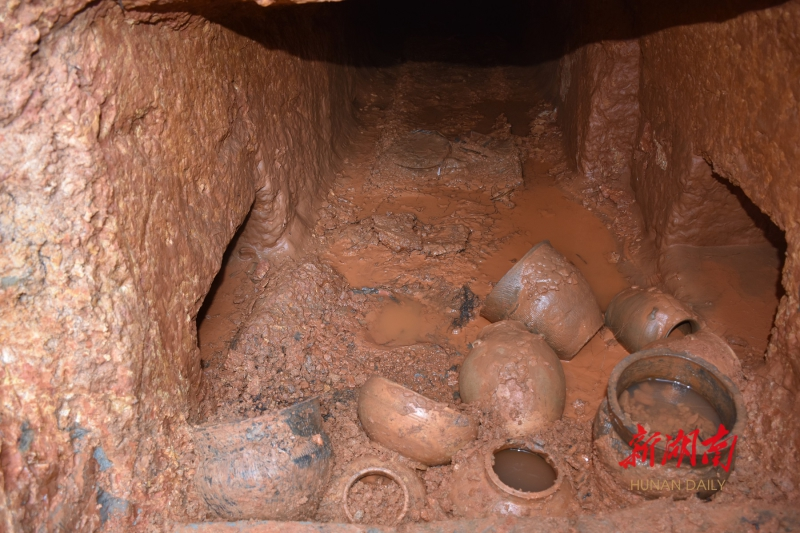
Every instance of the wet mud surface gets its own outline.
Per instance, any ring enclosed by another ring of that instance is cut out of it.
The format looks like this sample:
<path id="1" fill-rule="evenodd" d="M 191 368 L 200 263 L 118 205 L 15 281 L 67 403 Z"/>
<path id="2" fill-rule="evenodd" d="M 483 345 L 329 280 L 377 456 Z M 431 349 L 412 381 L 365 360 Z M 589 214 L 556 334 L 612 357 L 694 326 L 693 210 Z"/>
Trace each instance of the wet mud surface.
<path id="1" fill-rule="evenodd" d="M 446 520 L 453 517 L 448 495 L 453 469 L 473 449 L 505 434 L 459 398 L 459 368 L 479 333 L 489 322 L 479 315 L 481 305 L 496 282 L 537 242 L 546 239 L 585 275 L 603 311 L 620 289 L 659 281 L 652 243 L 647 239 L 631 192 L 620 186 L 589 181 L 568 168 L 554 108 L 530 92 L 532 73 L 517 67 L 482 69 L 437 64 L 407 63 L 381 75 L 359 99 L 361 127 L 322 206 L 307 255 L 268 262 L 229 260 L 198 325 L 205 388 L 200 421 L 209 422 L 251 417 L 316 396 L 320 398 L 325 430 L 331 438 L 334 454 L 333 476 L 315 519 L 341 522 L 341 494 L 335 490 L 349 463 L 368 454 L 415 469 L 427 488 L 426 500 L 405 519 L 416 521 Z M 358 388 L 372 375 L 381 376 L 482 420 L 478 439 L 456 455 L 450 465 L 429 467 L 405 458 L 368 439 L 357 417 Z M 603 327 L 572 360 L 561 362 L 566 378 L 567 398 L 563 419 L 532 436 L 562 458 L 582 512 L 599 512 L 635 502 L 606 497 L 593 481 L 591 425 L 613 367 L 629 353 Z M 690 304 L 703 301 L 710 314 L 705 318 L 761 354 L 767 343 L 763 324 L 749 325 L 722 310 L 754 298 L 771 321 L 777 299 L 763 296 L 767 281 L 753 288 L 740 276 L 741 285 L 713 295 L 704 280 L 717 277 L 715 269 L 693 270 L 686 288 Z M 436 130 L 451 142 L 449 155 L 432 150 L 424 154 L 425 166 L 438 157 L 435 167 L 411 168 L 397 164 L 394 142 L 416 129 Z M 398 500 L 396 485 L 361 481 L 351 490 L 356 506 L 364 507 L 361 523 L 390 523 Z M 746 438 L 741 444 L 736 472 L 716 501 L 781 495 L 758 478 L 757 459 L 748 455 Z M 688 253 L 673 261 L 670 272 L 711 260 Z M 378 502 L 387 511 L 368 515 Z"/>

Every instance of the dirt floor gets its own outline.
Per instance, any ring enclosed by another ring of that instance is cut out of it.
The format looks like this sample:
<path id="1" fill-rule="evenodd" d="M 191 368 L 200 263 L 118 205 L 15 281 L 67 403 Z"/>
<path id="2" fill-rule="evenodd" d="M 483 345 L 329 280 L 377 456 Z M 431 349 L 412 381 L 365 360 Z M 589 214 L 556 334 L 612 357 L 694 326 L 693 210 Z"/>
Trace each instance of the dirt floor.
<path id="1" fill-rule="evenodd" d="M 454 517 L 448 495 L 453 465 L 427 467 L 404 458 L 368 439 L 355 413 L 358 387 L 373 373 L 396 381 L 430 398 L 464 410 L 458 391 L 459 367 L 487 321 L 478 315 L 483 301 L 500 277 L 534 244 L 546 238 L 586 276 L 603 311 L 615 294 L 628 286 L 658 283 L 657 262 L 631 193 L 621 185 L 594 183 L 569 169 L 556 120 L 557 111 L 529 89 L 536 84 L 531 70 L 520 67 L 479 68 L 447 64 L 409 62 L 380 72 L 358 102 L 360 129 L 321 210 L 309 254 L 300 259 L 242 261 L 231 253 L 199 317 L 199 340 L 206 387 L 202 418 L 209 422 L 255 416 L 317 395 L 321 401 L 326 430 L 334 444 L 334 481 L 356 457 L 368 454 L 415 467 L 427 486 L 427 502 L 410 517 L 423 522 Z M 776 307 L 780 258 L 773 252 L 740 247 L 708 250 L 683 247 L 662 258 L 676 278 L 663 281 L 731 345 L 745 363 L 745 379 L 758 375 Z M 612 368 L 628 354 L 603 327 L 572 361 L 563 362 L 568 396 L 563 418 L 536 437 L 569 464 L 567 476 L 583 512 L 594 513 L 640 502 L 631 495 L 602 493 L 594 483 L 591 426 Z M 760 477 L 756 459 L 749 455 L 746 438 L 741 441 L 736 471 L 714 502 L 784 498 L 783 489 Z M 438 132 L 452 142 L 450 154 L 433 168 L 411 169 L 398 165 L 397 141 L 417 129 Z M 340 495 L 331 488 L 325 496 L 315 519 L 322 521 L 342 521 Z M 480 444 L 504 435 L 484 419 L 477 442 L 458 454 L 455 464 Z M 376 514 L 374 523 L 389 523 L 392 517 Z M 396 515 L 395 503 L 385 508 Z"/>

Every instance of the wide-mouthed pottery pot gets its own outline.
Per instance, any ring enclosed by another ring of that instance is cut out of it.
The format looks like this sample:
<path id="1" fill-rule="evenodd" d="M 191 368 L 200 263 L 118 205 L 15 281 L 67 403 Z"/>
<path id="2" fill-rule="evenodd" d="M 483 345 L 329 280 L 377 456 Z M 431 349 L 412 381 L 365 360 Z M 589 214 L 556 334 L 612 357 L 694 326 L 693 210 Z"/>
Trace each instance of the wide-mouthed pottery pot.
<path id="1" fill-rule="evenodd" d="M 746 412 L 743 397 L 734 383 L 714 366 L 699 358 L 660 347 L 636 352 L 617 364 L 609 378 L 606 397 L 600 405 L 593 427 L 593 443 L 596 457 L 595 466 L 603 470 L 606 476 L 597 476 L 598 480 L 609 479 L 611 484 L 603 488 L 609 492 L 623 490 L 649 498 L 666 497 L 682 499 L 695 495 L 701 498 L 709 498 L 723 487 L 735 465 L 735 447 L 733 437 L 741 438 L 746 424 Z M 633 385 L 650 380 L 661 380 L 679 383 L 700 395 L 713 409 L 729 434 L 716 443 L 688 438 L 692 428 L 687 426 L 684 432 L 689 440 L 676 440 L 679 434 L 667 436 L 650 429 L 647 420 L 634 420 L 622 408 L 619 397 Z M 677 444 L 681 442 L 686 444 L 680 466 L 678 465 L 681 449 Z M 638 435 L 640 425 L 647 433 Z M 719 448 L 718 458 L 715 447 Z"/>
<path id="2" fill-rule="evenodd" d="M 278 411 L 251 419 L 194 427 L 193 436 L 199 461 L 195 479 L 197 490 L 212 511 L 222 518 L 229 520 L 264 519 L 281 520 L 304 520 L 313 516 L 329 477 L 332 465 L 332 448 L 329 438 L 323 430 L 319 402 L 315 399 L 310 399 Z"/>
<path id="3" fill-rule="evenodd" d="M 728 344 L 721 338 L 707 329 L 703 329 L 695 333 L 691 333 L 685 336 L 669 337 L 654 342 L 646 346 L 645 349 L 666 348 L 677 353 L 684 353 L 704 360 L 714 365 L 717 369 L 736 383 L 741 383 L 743 378 L 742 373 L 741 363 L 735 353 Z"/>
<path id="4" fill-rule="evenodd" d="M 529 250 L 500 280 L 487 297 L 480 314 L 491 322 L 506 320 L 517 320 L 523 323 L 531 332 L 541 334 L 560 359 L 568 360 L 575 356 L 600 328 L 603 320 L 598 304 L 589 284 L 578 269 L 550 245 L 549 241 L 542 241 Z"/>
<path id="5" fill-rule="evenodd" d="M 545 448 L 526 439 L 502 439 L 472 449 L 464 458 L 460 457 L 455 465 L 449 495 L 455 516 L 467 518 L 480 518 L 494 515 L 523 517 L 540 516 L 566 516 L 574 506 L 575 492 L 565 475 L 566 471 L 563 462 Z M 533 492 L 519 490 L 505 483 L 495 470 L 495 453 L 510 449 L 534 453 L 540 456 L 553 471 L 555 478 L 550 486 L 543 490 Z"/>
<path id="6" fill-rule="evenodd" d="M 448 463 L 456 452 L 477 437 L 478 423 L 470 417 L 442 403 L 434 401 L 394 382 L 378 376 L 371 376 L 360 389 L 358 401 L 358 416 L 365 431 L 371 439 L 396 452 L 427 465 L 439 465 Z"/>
<path id="7" fill-rule="evenodd" d="M 461 367 L 459 377 L 459 388 L 461 399 L 466 403 L 479 402 L 483 410 L 501 424 L 509 436 L 521 436 L 544 428 L 560 418 L 564 412 L 566 393 L 565 377 L 561 361 L 540 335 L 530 333 L 523 324 L 517 321 L 506 320 L 489 325 L 483 329 Z"/>
<path id="8" fill-rule="evenodd" d="M 679 337 L 698 332 L 700 327 L 697 317 L 673 297 L 654 288 L 643 289 L 634 287 L 619 292 L 610 303 L 605 314 L 605 323 L 620 343 L 630 352 L 636 352 L 653 342 L 672 336 Z"/>

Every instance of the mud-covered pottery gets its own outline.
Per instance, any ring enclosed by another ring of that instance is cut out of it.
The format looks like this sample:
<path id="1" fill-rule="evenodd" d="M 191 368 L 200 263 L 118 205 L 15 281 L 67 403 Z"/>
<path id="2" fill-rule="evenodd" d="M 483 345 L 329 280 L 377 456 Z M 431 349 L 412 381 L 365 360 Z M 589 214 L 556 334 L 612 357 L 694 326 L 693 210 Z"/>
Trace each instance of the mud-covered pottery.
<path id="1" fill-rule="evenodd" d="M 328 435 L 323 431 L 319 402 L 315 399 L 311 399 L 276 412 L 249 419 L 197 427 L 192 431 L 199 462 L 194 481 L 198 491 L 210 509 L 222 518 L 230 520 L 263 519 L 282 520 L 299 520 L 311 518 L 317 508 L 332 467 L 332 448 Z"/>
<path id="2" fill-rule="evenodd" d="M 426 506 L 426 491 L 424 483 L 413 469 L 396 461 L 386 461 L 375 456 L 362 456 L 346 466 L 341 476 L 334 480 L 335 485 L 333 489 L 341 496 L 341 509 L 340 516 L 342 520 L 354 523 L 358 522 L 355 516 L 357 510 L 353 509 L 349 498 L 350 490 L 358 481 L 368 477 L 379 478 L 387 478 L 397 484 L 403 490 L 403 506 L 395 519 L 394 524 L 398 524 L 409 520 L 419 520 L 421 510 Z"/>
<path id="3" fill-rule="evenodd" d="M 373 440 L 407 457 L 428 465 L 439 465 L 448 463 L 456 452 L 477 437 L 478 423 L 467 415 L 459 412 L 442 403 L 434 401 L 394 382 L 378 376 L 371 376 L 360 389 L 358 401 L 358 416 L 367 435 Z"/>
<path id="4" fill-rule="evenodd" d="M 609 379 L 606 397 L 600 405 L 593 427 L 593 442 L 596 460 L 593 464 L 603 472 L 596 479 L 610 492 L 625 490 L 648 498 L 667 497 L 683 499 L 695 494 L 701 498 L 709 498 L 723 487 L 735 465 L 736 440 L 741 439 L 746 425 L 746 412 L 742 395 L 734 383 L 711 364 L 685 353 L 677 353 L 661 347 L 641 351 L 627 357 L 615 367 Z M 650 428 L 645 420 L 634 421 L 622 408 L 619 398 L 630 386 L 649 380 L 659 380 L 676 382 L 690 388 L 704 398 L 714 410 L 728 433 L 725 437 L 712 442 L 693 439 L 690 435 L 692 428 L 687 426 L 684 431 L 686 439 L 658 434 Z M 647 431 L 640 434 L 640 425 Z"/>
<path id="5" fill-rule="evenodd" d="M 575 492 L 565 474 L 566 472 L 563 462 L 543 447 L 525 439 L 502 439 L 472 449 L 463 457 L 459 457 L 455 465 L 449 493 L 454 515 L 466 518 L 480 518 L 494 515 L 523 517 L 540 516 L 568 516 L 575 503 Z M 533 492 L 518 490 L 507 484 L 499 477 L 495 470 L 495 454 L 508 449 L 528 451 L 539 455 L 554 470 L 555 478 L 552 484 L 544 490 Z"/>
<path id="6" fill-rule="evenodd" d="M 522 322 L 531 332 L 541 334 L 560 359 L 569 360 L 587 343 L 603 324 L 603 318 L 595 297 L 587 281 L 578 269 L 550 245 L 549 241 L 542 241 L 529 250 L 500 280 L 487 297 L 481 315 L 492 322 L 510 319 Z"/>
<path id="7" fill-rule="evenodd" d="M 546 427 L 561 417 L 564 411 L 566 392 L 565 377 L 561 361 L 540 335 L 532 334 L 518 321 L 506 320 L 489 325 L 483 329 L 461 367 L 459 378 L 459 388 L 461 399 L 466 403 L 480 402 L 482 408 L 502 425 L 509 436 L 521 436 Z"/>
<path id="8" fill-rule="evenodd" d="M 646 346 L 645 349 L 660 348 L 667 348 L 676 353 L 684 353 L 704 360 L 714 365 L 717 369 L 736 383 L 742 380 L 742 370 L 740 361 L 727 342 L 707 329 L 679 337 L 670 337 L 656 341 Z"/>
<path id="9" fill-rule="evenodd" d="M 618 293 L 610 303 L 605 314 L 605 323 L 620 343 L 630 352 L 636 352 L 653 342 L 672 336 L 683 336 L 700 331 L 700 325 L 695 315 L 681 304 L 677 299 L 654 288 L 643 289 L 633 287 Z"/>

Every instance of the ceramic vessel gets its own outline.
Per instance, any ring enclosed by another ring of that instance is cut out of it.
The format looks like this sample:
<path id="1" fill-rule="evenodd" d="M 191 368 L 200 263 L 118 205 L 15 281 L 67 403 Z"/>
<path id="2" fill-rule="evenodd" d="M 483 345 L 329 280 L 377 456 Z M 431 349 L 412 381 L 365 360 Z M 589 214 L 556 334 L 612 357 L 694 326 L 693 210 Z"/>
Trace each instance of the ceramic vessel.
<path id="1" fill-rule="evenodd" d="M 341 515 L 344 520 L 353 523 L 357 522 L 354 515 L 357 511 L 351 508 L 349 497 L 350 489 L 360 480 L 369 476 L 377 476 L 389 478 L 397 484 L 403 491 L 404 502 L 403 507 L 392 525 L 398 524 L 410 520 L 418 520 L 420 512 L 426 504 L 426 494 L 425 485 L 413 469 L 394 461 L 386 461 L 374 456 L 365 456 L 355 460 L 347 466 L 341 476 L 336 479 L 334 489 L 341 497 Z"/>
<path id="2" fill-rule="evenodd" d="M 593 439 L 596 460 L 594 464 L 603 471 L 612 482 L 605 488 L 609 490 L 626 490 L 648 498 L 667 497 L 683 499 L 695 494 L 702 498 L 709 498 L 723 486 L 735 464 L 735 446 L 731 446 L 734 436 L 741 439 L 746 423 L 746 412 L 742 395 L 734 383 L 706 361 L 684 353 L 676 353 L 663 347 L 643 351 L 630 355 L 615 367 L 609 379 L 606 397 L 601 404 L 594 422 Z M 638 424 L 620 407 L 619 396 L 632 385 L 651 379 L 659 379 L 673 381 L 686 385 L 706 399 L 718 414 L 721 422 L 730 433 L 727 439 L 729 445 L 721 450 L 715 467 L 713 443 L 705 446 L 699 439 L 687 448 L 681 465 L 677 466 L 678 456 L 668 454 L 680 451 L 663 436 L 655 436 L 652 430 L 640 439 L 648 443 L 646 457 L 640 454 L 635 459 L 635 465 L 629 462 L 634 450 L 631 444 L 638 430 Z"/>
<path id="3" fill-rule="evenodd" d="M 561 417 L 564 411 L 566 392 L 565 377 L 561 362 L 542 336 L 530 333 L 521 322 L 508 320 L 495 323 L 484 328 L 461 367 L 459 378 L 460 396 L 465 403 L 479 402 L 486 413 L 499 421 L 509 436 L 521 436 L 546 427 Z"/>
<path id="4" fill-rule="evenodd" d="M 603 318 L 594 295 L 588 283 L 578 269 L 550 245 L 549 241 L 542 241 L 529 250 L 502 278 L 487 297 L 480 314 L 492 322 L 510 319 L 520 321 L 533 333 L 541 334 L 560 359 L 568 360 L 575 356 L 578 352 L 602 326 Z"/>
<path id="5" fill-rule="evenodd" d="M 656 341 L 646 346 L 645 349 L 659 348 L 663 347 L 677 353 L 684 353 L 704 360 L 714 365 L 717 369 L 736 383 L 742 383 L 742 371 L 741 364 L 735 353 L 725 341 L 715 334 L 708 330 L 702 330 L 679 338 L 670 337 Z"/>
<path id="6" fill-rule="evenodd" d="M 329 438 L 323 430 L 319 404 L 315 398 L 276 412 L 245 420 L 202 426 L 194 429 L 193 436 L 199 461 L 195 479 L 196 488 L 211 510 L 222 518 L 230 520 L 263 519 L 282 520 L 299 520 L 311 518 L 317 507 L 332 468 L 332 448 Z"/>
<path id="7" fill-rule="evenodd" d="M 562 462 L 554 455 L 541 446 L 525 439 L 505 439 L 491 442 L 483 446 L 475 448 L 455 465 L 449 496 L 455 516 L 467 518 L 480 518 L 494 515 L 523 517 L 540 516 L 567 516 L 574 505 L 574 491 L 565 475 L 566 470 Z M 515 489 L 507 485 L 499 478 L 494 469 L 494 454 L 505 449 L 517 449 L 537 453 L 555 470 L 556 478 L 552 486 L 540 492 L 526 492 Z"/>
<path id="8" fill-rule="evenodd" d="M 605 316 L 605 323 L 620 343 L 630 352 L 639 351 L 652 342 L 672 336 L 683 336 L 698 332 L 700 327 L 697 317 L 673 297 L 654 288 L 645 289 L 637 288 L 629 288 L 617 294 L 608 306 Z"/>
<path id="9" fill-rule="evenodd" d="M 378 376 L 371 376 L 360 389 L 358 403 L 358 416 L 368 436 L 373 440 L 407 457 L 428 465 L 439 465 L 448 463 L 456 452 L 477 437 L 478 423 L 468 416 L 453 409 L 444 404 L 432 400 L 396 383 Z"/>

